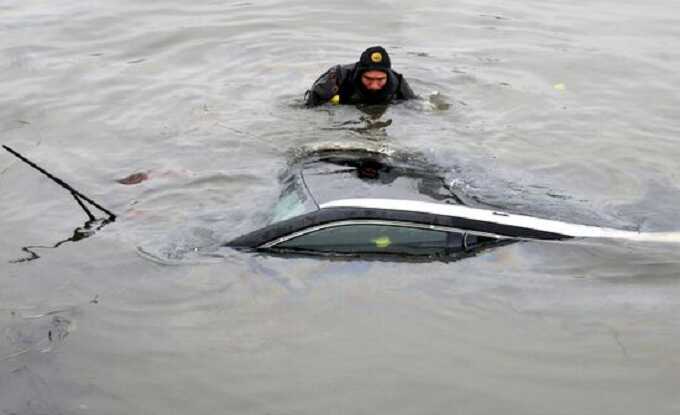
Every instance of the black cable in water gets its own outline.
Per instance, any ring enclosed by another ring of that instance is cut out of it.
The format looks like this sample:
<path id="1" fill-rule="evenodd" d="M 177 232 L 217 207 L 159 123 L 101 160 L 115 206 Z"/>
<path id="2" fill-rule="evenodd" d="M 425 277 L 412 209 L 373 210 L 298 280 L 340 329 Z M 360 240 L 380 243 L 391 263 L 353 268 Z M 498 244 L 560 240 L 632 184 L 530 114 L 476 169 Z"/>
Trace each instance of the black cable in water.
<path id="1" fill-rule="evenodd" d="M 70 192 L 84 211 L 85 211 L 91 221 L 95 221 L 95 218 L 82 201 L 85 201 L 108 215 L 109 215 L 108 222 L 112 222 L 116 220 L 116 215 L 101 206 L 66 183 L 62 180 L 51 174 L 14 150 L 6 145 L 2 145 L 3 148 L 30 166 L 42 173 L 55 182 Z"/>
<path id="2" fill-rule="evenodd" d="M 90 223 L 96 221 L 96 219 L 83 202 L 76 194 L 72 192 L 71 194 L 74 198 L 80 207 L 84 210 L 88 217 Z"/>

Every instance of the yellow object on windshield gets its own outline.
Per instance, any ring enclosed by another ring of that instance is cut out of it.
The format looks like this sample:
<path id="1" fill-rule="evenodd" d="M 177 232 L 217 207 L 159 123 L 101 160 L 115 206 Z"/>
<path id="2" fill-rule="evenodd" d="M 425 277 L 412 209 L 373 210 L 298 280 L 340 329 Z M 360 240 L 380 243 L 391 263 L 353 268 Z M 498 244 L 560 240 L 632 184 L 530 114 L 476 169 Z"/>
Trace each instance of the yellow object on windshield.
<path id="1" fill-rule="evenodd" d="M 383 249 L 390 246 L 392 242 L 388 236 L 381 236 L 379 237 L 372 240 L 372 241 L 378 249 L 379 248 Z"/>

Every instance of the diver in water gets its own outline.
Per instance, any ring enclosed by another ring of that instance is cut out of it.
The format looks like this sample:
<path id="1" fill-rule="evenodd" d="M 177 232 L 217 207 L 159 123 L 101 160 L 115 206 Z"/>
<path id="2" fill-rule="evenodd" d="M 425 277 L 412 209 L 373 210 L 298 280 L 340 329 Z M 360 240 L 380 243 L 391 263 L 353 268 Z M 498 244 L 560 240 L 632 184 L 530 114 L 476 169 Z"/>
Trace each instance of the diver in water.
<path id="1" fill-rule="evenodd" d="M 305 105 L 309 107 L 320 105 L 329 102 L 333 104 L 364 104 L 373 105 L 388 104 L 396 100 L 404 100 L 418 98 L 415 94 L 404 77 L 391 69 L 391 62 L 389 56 L 383 47 L 375 46 L 367 49 L 362 53 L 358 62 L 351 64 L 333 66 L 318 78 L 310 89 L 305 93 Z"/>

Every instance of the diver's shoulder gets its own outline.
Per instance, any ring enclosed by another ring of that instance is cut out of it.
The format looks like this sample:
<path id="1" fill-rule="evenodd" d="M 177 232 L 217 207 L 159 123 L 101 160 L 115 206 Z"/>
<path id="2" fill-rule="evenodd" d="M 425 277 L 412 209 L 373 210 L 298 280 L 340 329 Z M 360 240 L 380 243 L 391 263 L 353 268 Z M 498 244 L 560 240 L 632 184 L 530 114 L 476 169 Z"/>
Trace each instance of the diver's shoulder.
<path id="1" fill-rule="evenodd" d="M 354 71 L 356 67 L 357 63 L 352 63 L 348 64 L 336 64 L 332 66 L 331 66 L 325 71 L 327 72 L 348 71 Z"/>
<path id="2" fill-rule="evenodd" d="M 341 69 L 346 70 L 350 70 L 352 71 L 356 69 L 357 63 L 355 63 L 357 62 L 353 63 L 338 65 Z"/>
<path id="3" fill-rule="evenodd" d="M 341 64 L 336 66 L 337 70 L 343 75 L 349 74 L 354 72 L 356 69 L 357 63 L 350 63 L 348 64 Z"/>
<path id="4" fill-rule="evenodd" d="M 351 79 L 354 72 L 356 68 L 356 63 L 352 63 L 348 64 L 338 64 L 333 66 L 329 68 L 326 72 L 330 77 L 338 81 L 338 83 L 342 83 L 347 79 Z"/>

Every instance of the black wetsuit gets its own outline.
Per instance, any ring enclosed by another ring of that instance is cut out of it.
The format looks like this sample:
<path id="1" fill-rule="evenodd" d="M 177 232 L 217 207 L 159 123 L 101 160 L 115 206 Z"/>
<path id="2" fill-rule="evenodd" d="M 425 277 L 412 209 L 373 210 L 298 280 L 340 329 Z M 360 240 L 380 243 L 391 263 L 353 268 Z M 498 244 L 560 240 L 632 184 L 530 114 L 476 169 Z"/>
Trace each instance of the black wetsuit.
<path id="1" fill-rule="evenodd" d="M 319 77 L 305 95 L 305 105 L 310 107 L 320 105 L 330 101 L 334 96 L 339 95 L 339 101 L 335 103 L 352 105 L 361 104 L 375 105 L 380 104 L 388 104 L 396 100 L 404 100 L 418 98 L 415 94 L 404 77 L 400 74 L 390 69 L 384 70 L 388 77 L 386 85 L 380 91 L 368 91 L 361 82 L 361 75 L 365 70 L 357 70 L 358 63 L 343 65 L 337 65 L 332 67 Z"/>

